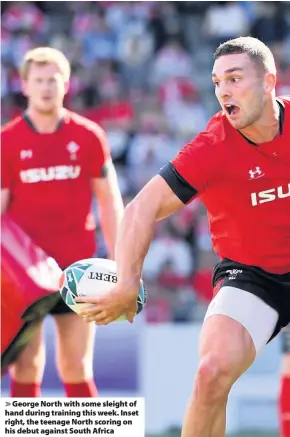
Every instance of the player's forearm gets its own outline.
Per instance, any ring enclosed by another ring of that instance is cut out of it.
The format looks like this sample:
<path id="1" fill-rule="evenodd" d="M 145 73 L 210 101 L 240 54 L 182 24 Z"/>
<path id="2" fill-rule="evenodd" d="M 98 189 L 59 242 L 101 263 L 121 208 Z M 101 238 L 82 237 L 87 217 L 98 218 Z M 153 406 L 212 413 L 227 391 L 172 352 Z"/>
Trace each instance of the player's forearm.
<path id="1" fill-rule="evenodd" d="M 130 285 L 138 284 L 141 277 L 143 264 L 151 242 L 153 238 L 154 230 L 154 226 L 156 221 L 157 213 L 154 208 L 150 209 L 147 203 L 135 199 L 135 200 L 126 207 L 119 231 L 115 250 L 117 266 L 117 274 L 120 282 Z"/>
<path id="2" fill-rule="evenodd" d="M 118 230 L 119 229 L 124 210 L 124 208 L 122 200 L 121 195 L 117 194 L 112 198 L 109 198 L 103 201 L 99 206 L 100 222 L 107 248 L 109 257 L 111 259 L 115 259 L 115 247 Z"/>

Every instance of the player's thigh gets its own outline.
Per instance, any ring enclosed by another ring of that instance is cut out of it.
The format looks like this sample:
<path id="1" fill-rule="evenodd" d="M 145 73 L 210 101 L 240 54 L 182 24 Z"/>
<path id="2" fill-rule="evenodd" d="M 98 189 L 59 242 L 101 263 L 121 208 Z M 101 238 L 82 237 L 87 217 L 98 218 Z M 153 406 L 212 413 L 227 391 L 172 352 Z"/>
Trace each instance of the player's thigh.
<path id="1" fill-rule="evenodd" d="M 239 360 L 244 352 L 249 352 L 248 358 L 245 355 L 245 364 L 251 360 L 252 350 L 255 356 L 260 353 L 267 342 L 268 342 L 276 328 L 279 317 L 278 312 L 272 308 L 261 299 L 254 294 L 238 288 L 230 286 L 223 286 L 211 302 L 206 313 L 204 327 L 205 335 L 208 340 L 202 347 L 217 348 L 221 347 L 225 354 L 229 354 Z"/>
<path id="2" fill-rule="evenodd" d="M 205 320 L 201 332 L 199 348 L 199 354 L 200 362 L 209 364 L 213 369 L 216 372 L 227 377 L 229 382 L 233 383 L 242 374 L 249 368 L 255 359 L 256 354 L 254 344 L 251 337 L 246 329 L 238 322 L 230 317 L 223 314 L 215 314 Z"/>
<path id="3" fill-rule="evenodd" d="M 43 340 L 43 335 L 42 322 L 40 322 L 35 325 L 35 332 L 30 341 L 27 345 L 22 351 L 18 357 L 15 363 L 10 367 L 10 371 L 13 376 L 24 371 L 27 371 L 32 368 L 38 368 L 39 372 L 42 373 L 44 365 L 45 357 L 45 348 Z"/>
<path id="4" fill-rule="evenodd" d="M 290 377 L 290 325 L 289 325 L 281 331 L 282 339 L 282 349 L 283 353 L 282 362 L 282 373 L 285 375 L 289 375 Z"/>
<path id="5" fill-rule="evenodd" d="M 57 349 L 59 358 L 64 359 L 69 356 L 71 358 L 75 357 L 75 359 L 80 360 L 84 358 L 92 359 L 93 355 L 95 333 L 96 327 L 94 323 L 85 323 L 82 318 L 73 312 L 64 314 L 54 314 L 53 317 L 56 323 L 57 339 Z"/>

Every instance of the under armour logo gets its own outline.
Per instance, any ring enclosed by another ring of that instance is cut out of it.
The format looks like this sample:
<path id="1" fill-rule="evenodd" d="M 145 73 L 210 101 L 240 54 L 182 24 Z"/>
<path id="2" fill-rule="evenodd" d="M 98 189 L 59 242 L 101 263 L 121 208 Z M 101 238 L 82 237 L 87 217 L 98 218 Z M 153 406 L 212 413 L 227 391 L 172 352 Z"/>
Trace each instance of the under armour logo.
<path id="1" fill-rule="evenodd" d="M 32 150 L 21 150 L 20 153 L 20 158 L 21 160 L 28 159 L 32 158 L 33 155 Z"/>
<path id="2" fill-rule="evenodd" d="M 264 174 L 261 169 L 260 167 L 255 167 L 255 169 L 253 169 L 249 170 L 250 179 L 256 179 L 261 177 L 265 175 Z"/>
<path id="3" fill-rule="evenodd" d="M 228 275 L 228 279 L 233 280 L 233 279 L 237 279 L 237 276 L 242 273 L 243 273 L 243 271 L 238 269 L 229 269 L 231 270 L 227 270 L 226 272 Z"/>

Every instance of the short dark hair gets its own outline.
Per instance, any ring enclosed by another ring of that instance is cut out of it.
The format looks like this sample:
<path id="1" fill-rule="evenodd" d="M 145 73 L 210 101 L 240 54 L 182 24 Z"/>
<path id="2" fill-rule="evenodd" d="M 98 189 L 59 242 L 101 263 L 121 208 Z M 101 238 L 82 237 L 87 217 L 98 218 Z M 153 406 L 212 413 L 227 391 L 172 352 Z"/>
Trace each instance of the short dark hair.
<path id="1" fill-rule="evenodd" d="M 268 72 L 276 74 L 276 69 L 274 57 L 270 49 L 263 42 L 256 38 L 252 37 L 239 37 L 234 39 L 227 41 L 219 45 L 214 54 L 214 61 L 215 61 L 222 56 L 233 54 L 239 54 L 246 53 L 255 64 L 261 69 L 264 74 Z"/>

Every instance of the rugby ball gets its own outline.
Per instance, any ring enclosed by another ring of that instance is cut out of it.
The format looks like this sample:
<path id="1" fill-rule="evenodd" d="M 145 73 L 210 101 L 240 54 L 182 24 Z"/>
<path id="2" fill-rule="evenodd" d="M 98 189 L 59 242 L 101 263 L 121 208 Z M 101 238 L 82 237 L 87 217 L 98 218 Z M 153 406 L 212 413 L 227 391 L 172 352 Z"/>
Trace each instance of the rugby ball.
<path id="1" fill-rule="evenodd" d="M 92 306 L 94 304 L 88 303 L 81 303 L 75 302 L 75 297 L 96 296 L 102 296 L 109 292 L 117 282 L 116 267 L 115 261 L 98 258 L 87 259 L 81 260 L 72 264 L 64 270 L 60 279 L 60 286 L 59 290 L 61 296 L 64 301 L 75 313 L 79 314 L 81 309 Z M 139 295 L 137 299 L 137 315 L 141 312 L 146 302 L 146 291 L 142 280 L 141 279 Z M 125 315 L 117 319 L 116 321 L 128 320 Z"/>

